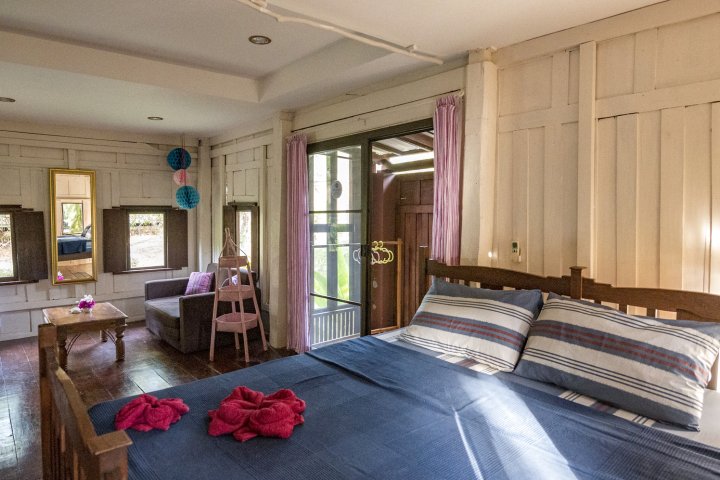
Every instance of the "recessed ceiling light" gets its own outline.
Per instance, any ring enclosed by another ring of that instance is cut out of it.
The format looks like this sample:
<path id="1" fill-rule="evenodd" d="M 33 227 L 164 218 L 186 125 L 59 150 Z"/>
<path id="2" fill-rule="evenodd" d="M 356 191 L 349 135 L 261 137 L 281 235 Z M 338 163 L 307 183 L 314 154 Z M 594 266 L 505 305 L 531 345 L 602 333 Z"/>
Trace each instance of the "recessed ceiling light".
<path id="1" fill-rule="evenodd" d="M 150 116 L 146 118 L 149 120 L 158 121 L 164 120 L 163 119 L 165 118 L 158 116 Z"/>
<path id="2" fill-rule="evenodd" d="M 258 45 L 266 45 L 270 43 L 271 43 L 271 39 L 269 37 L 262 35 L 253 35 L 248 38 L 248 40 L 252 43 Z"/>
<path id="3" fill-rule="evenodd" d="M 12 103 L 17 101 L 13 98 L 7 97 L 0 97 L 0 102 Z"/>

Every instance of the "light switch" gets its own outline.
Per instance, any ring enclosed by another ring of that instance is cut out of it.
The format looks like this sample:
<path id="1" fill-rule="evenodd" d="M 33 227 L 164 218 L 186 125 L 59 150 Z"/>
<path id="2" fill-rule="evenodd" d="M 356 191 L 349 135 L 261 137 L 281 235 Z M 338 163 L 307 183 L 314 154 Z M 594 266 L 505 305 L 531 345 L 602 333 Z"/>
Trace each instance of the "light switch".
<path id="1" fill-rule="evenodd" d="M 512 241 L 511 246 L 511 258 L 512 262 L 517 263 L 521 263 L 522 261 L 521 250 L 520 245 L 518 241 Z"/>

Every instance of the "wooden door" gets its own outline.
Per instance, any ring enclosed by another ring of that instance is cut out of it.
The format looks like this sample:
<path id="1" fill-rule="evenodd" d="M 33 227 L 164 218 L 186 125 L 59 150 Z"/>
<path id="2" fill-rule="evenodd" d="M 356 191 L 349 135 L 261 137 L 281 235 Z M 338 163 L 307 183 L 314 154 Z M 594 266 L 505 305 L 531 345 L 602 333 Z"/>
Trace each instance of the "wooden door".
<path id="1" fill-rule="evenodd" d="M 398 195 L 396 221 L 396 230 L 398 235 L 404 242 L 404 268 L 403 276 L 405 283 L 402 300 L 403 304 L 402 326 L 408 325 L 416 310 L 417 280 L 416 263 L 418 246 L 430 246 L 433 217 L 433 180 L 432 175 L 425 175 L 401 180 L 398 190 Z"/>

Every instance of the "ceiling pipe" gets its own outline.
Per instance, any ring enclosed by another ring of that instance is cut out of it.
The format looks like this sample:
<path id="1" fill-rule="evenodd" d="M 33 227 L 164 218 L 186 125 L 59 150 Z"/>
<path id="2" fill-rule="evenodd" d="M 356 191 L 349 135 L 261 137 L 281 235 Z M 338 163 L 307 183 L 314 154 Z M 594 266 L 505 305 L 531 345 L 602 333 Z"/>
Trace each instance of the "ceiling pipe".
<path id="1" fill-rule="evenodd" d="M 323 21 L 294 16 L 287 16 L 274 12 L 269 9 L 269 5 L 267 0 L 236 0 L 237 2 L 247 6 L 259 12 L 272 17 L 279 22 L 284 23 L 298 23 L 333 32 L 356 41 L 372 46 L 420 60 L 440 65 L 444 63 L 440 57 L 430 54 L 419 52 L 415 44 L 406 47 L 402 47 L 388 41 L 356 32 L 352 30 Z"/>

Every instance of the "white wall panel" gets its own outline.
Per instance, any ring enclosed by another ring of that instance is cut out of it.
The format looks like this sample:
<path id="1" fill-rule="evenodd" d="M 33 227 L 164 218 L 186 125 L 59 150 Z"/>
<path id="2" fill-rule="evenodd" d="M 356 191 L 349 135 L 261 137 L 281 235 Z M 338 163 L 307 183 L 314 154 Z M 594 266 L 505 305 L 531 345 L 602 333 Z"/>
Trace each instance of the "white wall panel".
<path id="1" fill-rule="evenodd" d="M 683 218 L 683 289 L 706 291 L 709 283 L 709 271 L 711 204 L 711 105 L 706 104 L 686 107 L 684 181 L 685 196 Z"/>
<path id="2" fill-rule="evenodd" d="M 499 115 L 504 115 L 544 109 L 551 107 L 551 91 L 552 57 L 546 56 L 524 63 L 506 68 L 499 71 Z"/>
<path id="3" fill-rule="evenodd" d="M 660 111 L 643 113 L 639 115 L 639 144 L 637 174 L 637 260 L 636 265 L 638 286 L 654 288 L 659 285 L 659 240 L 660 216 Z"/>
<path id="4" fill-rule="evenodd" d="M 598 281 L 614 284 L 616 283 L 616 258 L 617 252 L 616 237 L 616 218 L 617 210 L 616 199 L 617 195 L 616 184 L 617 149 L 616 122 L 615 117 L 598 120 L 597 136 L 596 175 L 595 219 L 596 223 L 594 227 L 596 242 L 597 267 L 595 276 Z"/>
<path id="5" fill-rule="evenodd" d="M 720 13 L 706 17 L 663 27 L 658 30 L 658 49 L 657 82 L 658 87 L 676 86 L 720 78 L 720 22 Z"/>
<path id="6" fill-rule="evenodd" d="M 720 292 L 720 148 L 720 14 L 715 14 L 677 24 L 663 25 L 612 38 L 607 36 L 597 44 L 595 59 L 588 55 L 583 63 L 578 47 L 554 52 L 538 51 L 535 59 L 520 54 L 521 64 L 503 63 L 500 71 L 494 244 L 496 265 L 552 275 L 567 274 L 567 269 L 579 261 L 594 267 L 597 280 L 624 286 L 660 287 Z M 510 263 L 510 241 L 523 241 L 524 264 Z M 583 138 L 583 168 L 579 179 L 578 139 Z M 587 237 L 588 219 L 593 248 L 577 243 Z M 591 115 L 577 123 L 580 110 Z M 583 235 L 578 237 L 578 222 L 583 222 Z M 569 109 L 576 103 L 586 102 L 583 108 Z M 538 47 L 532 41 L 527 43 L 529 49 Z M 500 49 L 497 57 L 508 58 Z"/>
<path id="7" fill-rule="evenodd" d="M 49 168 L 82 168 L 96 171 L 96 200 L 98 231 L 102 231 L 102 209 L 123 205 L 173 205 L 175 189 L 172 179 L 172 171 L 165 162 L 165 155 L 175 145 L 152 145 L 128 141 L 120 142 L 50 135 L 0 132 L 6 148 L 0 148 L 0 168 L 3 180 L 3 190 L 0 194 L 0 205 L 12 204 L 43 211 L 45 216 L 49 260 Z M 111 301 L 127 314 L 131 320 L 143 319 L 144 282 L 149 279 L 158 279 L 188 275 L 187 267 L 178 271 L 117 275 L 102 273 L 102 235 L 98 234 L 98 280 L 91 283 L 53 286 L 49 280 L 28 284 L 0 286 L 0 341 L 37 334 L 37 324 L 42 321 L 42 308 L 69 305 L 87 292 L 101 301 Z M 192 210 L 189 214 L 189 269 L 196 269 L 196 215 Z M 195 166 L 191 166 L 188 184 L 193 184 L 196 178 Z M 190 146 L 191 155 L 196 156 L 196 149 Z"/>
<path id="8" fill-rule="evenodd" d="M 634 82 L 634 67 L 635 35 L 629 35 L 599 43 L 597 47 L 597 98 L 602 98 L 632 93 Z"/>

